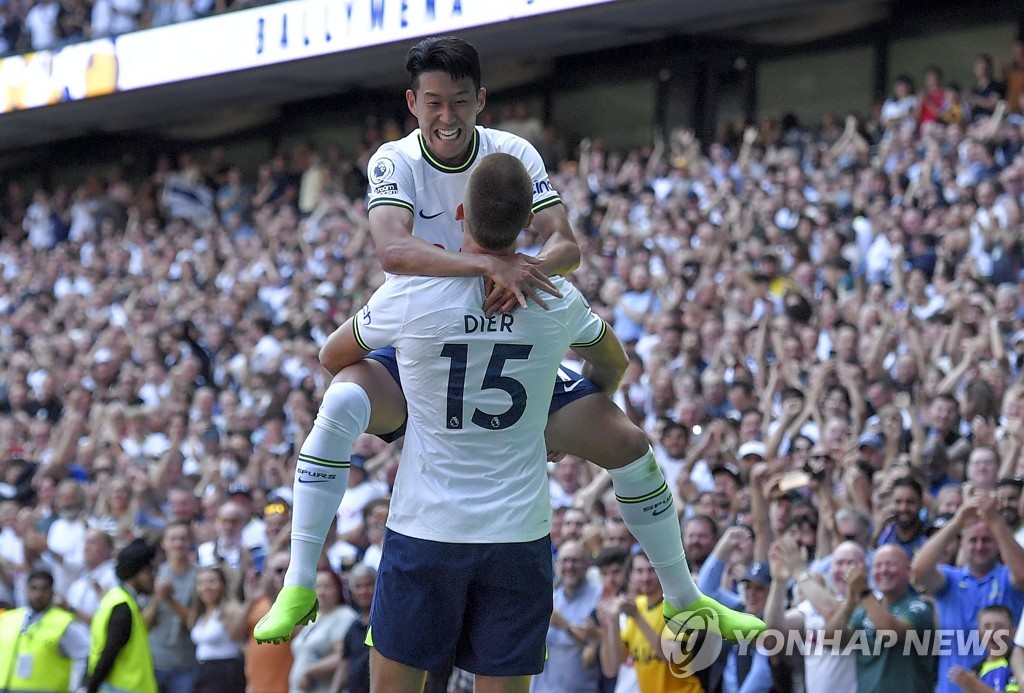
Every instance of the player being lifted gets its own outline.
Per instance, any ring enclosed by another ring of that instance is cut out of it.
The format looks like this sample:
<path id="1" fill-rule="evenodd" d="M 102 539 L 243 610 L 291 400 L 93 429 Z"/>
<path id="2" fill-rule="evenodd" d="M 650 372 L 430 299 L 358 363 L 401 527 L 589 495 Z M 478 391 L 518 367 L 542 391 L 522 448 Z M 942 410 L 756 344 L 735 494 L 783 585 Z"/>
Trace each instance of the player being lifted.
<path id="1" fill-rule="evenodd" d="M 559 196 L 550 185 L 540 155 L 526 140 L 506 132 L 475 126 L 477 115 L 485 105 L 478 54 L 471 45 L 455 37 L 423 39 L 408 52 L 406 67 L 412 84 L 406 95 L 408 108 L 418 121 L 418 130 L 399 141 L 383 144 L 368 164 L 370 187 L 368 208 L 370 229 L 384 269 L 391 274 L 430 276 L 482 276 L 493 280 L 496 288 L 487 298 L 488 313 L 499 312 L 531 298 L 546 307 L 537 291 L 560 295 L 547 275 L 564 275 L 577 266 L 580 254 Z M 291 541 L 292 557 L 283 588 L 272 609 L 254 629 L 258 642 L 289 639 L 294 626 L 316 617 L 315 569 L 328 528 L 345 492 L 352 443 L 364 430 L 392 441 L 404 433 L 406 410 L 394 349 L 378 349 L 351 366 L 332 352 L 330 342 L 321 353 L 322 364 L 336 376 L 324 396 L 312 431 L 302 445 L 297 464 Z M 594 462 L 609 471 L 622 518 L 650 558 L 664 589 L 666 619 L 698 610 L 714 612 L 722 635 L 758 633 L 765 625 L 754 617 L 729 610 L 699 592 L 689 572 L 682 547 L 680 528 L 669 488 L 655 460 L 647 438 L 591 381 L 561 368 L 555 382 L 545 434 L 547 450 L 566 452 Z M 462 200 L 470 173 L 480 160 L 493 152 L 507 152 L 524 163 L 533 183 L 533 226 L 546 240 L 539 257 L 461 253 L 462 231 L 454 213 Z"/>

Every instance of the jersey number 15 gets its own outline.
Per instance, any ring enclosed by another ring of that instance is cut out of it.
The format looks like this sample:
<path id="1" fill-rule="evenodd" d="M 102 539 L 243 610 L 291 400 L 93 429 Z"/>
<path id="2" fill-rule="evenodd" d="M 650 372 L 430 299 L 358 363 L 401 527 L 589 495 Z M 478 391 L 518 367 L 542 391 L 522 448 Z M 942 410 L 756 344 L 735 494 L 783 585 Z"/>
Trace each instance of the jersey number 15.
<path id="1" fill-rule="evenodd" d="M 478 427 L 493 430 L 505 429 L 515 424 L 522 417 L 527 405 L 527 392 L 522 383 L 514 378 L 501 374 L 507 360 L 513 359 L 524 360 L 528 358 L 533 345 L 496 343 L 493 347 L 481 385 L 479 390 L 497 389 L 506 392 L 511 398 L 511 406 L 502 413 L 487 413 L 475 407 L 470 421 Z M 465 385 L 469 347 L 468 343 L 450 343 L 444 345 L 440 353 L 441 357 L 450 359 L 447 393 L 446 429 L 463 429 Z"/>

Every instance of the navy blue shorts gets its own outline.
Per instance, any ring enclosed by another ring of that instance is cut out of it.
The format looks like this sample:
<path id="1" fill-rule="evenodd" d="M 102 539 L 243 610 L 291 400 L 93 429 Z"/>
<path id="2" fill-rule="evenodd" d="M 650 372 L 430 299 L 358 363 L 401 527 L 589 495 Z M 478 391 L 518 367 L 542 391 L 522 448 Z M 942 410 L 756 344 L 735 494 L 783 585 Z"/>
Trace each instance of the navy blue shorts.
<path id="1" fill-rule="evenodd" d="M 560 366 L 557 375 L 549 411 L 549 415 L 573 401 L 588 395 L 600 392 L 599 388 L 589 380 L 573 370 Z M 388 346 L 368 352 L 366 357 L 375 360 L 386 368 L 396 382 L 401 386 L 401 380 L 398 367 L 395 347 Z M 390 433 L 377 435 L 383 440 L 389 443 L 396 440 L 405 434 L 406 424 L 404 423 L 399 428 Z"/>
<path id="2" fill-rule="evenodd" d="M 550 537 L 523 543 L 487 544 L 454 544 L 413 538 L 388 530 L 385 536 L 370 618 L 372 645 L 387 659 L 429 672 L 442 673 L 451 665 L 482 676 L 519 676 L 541 674 L 545 663 L 546 637 L 553 606 L 553 574 Z"/>

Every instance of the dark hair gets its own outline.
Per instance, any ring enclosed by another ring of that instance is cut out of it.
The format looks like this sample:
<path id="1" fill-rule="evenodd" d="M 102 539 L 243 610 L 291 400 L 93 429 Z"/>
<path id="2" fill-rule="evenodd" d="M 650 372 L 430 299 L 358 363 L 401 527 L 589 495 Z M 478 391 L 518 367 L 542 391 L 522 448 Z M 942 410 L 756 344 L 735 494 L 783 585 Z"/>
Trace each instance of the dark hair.
<path id="1" fill-rule="evenodd" d="M 168 531 L 177 527 L 185 528 L 190 545 L 195 545 L 195 540 L 193 534 L 191 523 L 186 520 L 175 520 L 170 522 L 165 526 L 161 536 L 161 541 Z"/>
<path id="2" fill-rule="evenodd" d="M 787 532 L 791 529 L 805 527 L 815 530 L 817 529 L 814 519 L 806 515 L 800 514 L 789 519 L 785 524 L 783 528 L 783 533 Z"/>
<path id="3" fill-rule="evenodd" d="M 503 153 L 495 153 L 482 158 L 473 172 L 467 185 L 464 207 L 467 226 L 475 241 L 488 250 L 505 250 L 514 245 L 519 233 L 526 225 L 531 211 L 533 199 L 533 181 L 523 164 L 514 156 Z"/>
<path id="4" fill-rule="evenodd" d="M 1019 491 L 1024 490 L 1024 479 L 1013 477 L 1002 477 L 996 483 L 996 488 L 1011 486 L 1015 488 Z"/>
<path id="5" fill-rule="evenodd" d="M 30 583 L 34 580 L 41 579 L 48 583 L 48 588 L 53 589 L 54 583 L 54 579 L 52 573 L 46 570 L 38 569 L 29 573 L 26 584 Z"/>
<path id="6" fill-rule="evenodd" d="M 919 499 L 923 498 L 923 489 L 920 483 L 912 477 L 902 477 L 895 480 L 892 485 L 893 490 L 902 487 L 910 488 L 915 492 Z"/>
<path id="7" fill-rule="evenodd" d="M 628 585 L 629 576 L 635 563 L 637 558 L 640 557 L 649 562 L 650 560 L 646 553 L 641 549 L 630 555 L 624 565 L 627 576 L 627 583 Z"/>
<path id="8" fill-rule="evenodd" d="M 203 572 L 210 572 L 218 576 L 221 583 L 222 592 L 218 606 L 227 600 L 232 598 L 231 587 L 231 582 L 225 569 L 220 565 L 200 567 L 196 573 L 196 577 Z M 197 616 L 205 615 L 207 607 L 201 599 L 200 600 L 194 586 L 193 593 L 197 595 L 195 598 L 195 607 Z"/>
<path id="9" fill-rule="evenodd" d="M 785 400 L 791 397 L 797 397 L 806 402 L 806 395 L 801 389 L 789 386 L 782 389 L 780 393 L 780 400 Z"/>
<path id="10" fill-rule="evenodd" d="M 902 83 L 906 85 L 909 92 L 913 93 L 915 89 L 914 82 L 910 76 L 906 74 L 900 74 L 895 78 L 895 83 Z"/>
<path id="11" fill-rule="evenodd" d="M 594 560 L 594 564 L 599 568 L 603 568 L 610 565 L 617 565 L 624 566 L 631 553 L 628 550 L 621 547 L 609 547 L 601 550 Z"/>
<path id="12" fill-rule="evenodd" d="M 1002 604 L 992 604 L 982 607 L 978 612 L 979 619 L 983 613 L 999 613 L 1007 617 L 1012 626 L 1016 620 L 1013 616 L 1012 612 L 1009 607 Z"/>
<path id="13" fill-rule="evenodd" d="M 686 527 L 694 521 L 701 521 L 706 523 L 710 528 L 714 540 L 717 541 L 719 537 L 719 528 L 717 522 L 711 517 L 705 514 L 700 513 L 696 513 L 685 520 L 682 525 L 683 532 L 685 532 Z"/>
<path id="14" fill-rule="evenodd" d="M 333 569 L 329 567 L 322 567 L 317 570 L 317 575 L 322 574 L 327 575 L 337 591 L 339 604 L 347 602 L 347 592 L 341 579 Z"/>
<path id="15" fill-rule="evenodd" d="M 987 53 L 979 53 L 976 57 L 976 61 L 981 61 L 985 64 L 986 68 L 986 77 L 991 79 L 993 71 L 993 60 L 991 56 Z"/>
<path id="16" fill-rule="evenodd" d="M 472 79 L 475 90 L 479 90 L 481 85 L 481 72 L 479 56 L 475 48 L 470 44 L 457 37 L 432 37 L 424 39 L 412 47 L 407 54 L 406 69 L 409 74 L 412 91 L 416 91 L 419 86 L 419 76 L 426 72 L 442 72 L 448 74 L 454 81 L 468 77 Z"/>
<path id="17" fill-rule="evenodd" d="M 375 508 L 382 506 L 390 509 L 390 505 L 391 501 L 390 497 L 379 497 L 381 498 L 376 498 L 369 501 L 365 504 L 361 512 L 364 523 L 366 523 Z"/>

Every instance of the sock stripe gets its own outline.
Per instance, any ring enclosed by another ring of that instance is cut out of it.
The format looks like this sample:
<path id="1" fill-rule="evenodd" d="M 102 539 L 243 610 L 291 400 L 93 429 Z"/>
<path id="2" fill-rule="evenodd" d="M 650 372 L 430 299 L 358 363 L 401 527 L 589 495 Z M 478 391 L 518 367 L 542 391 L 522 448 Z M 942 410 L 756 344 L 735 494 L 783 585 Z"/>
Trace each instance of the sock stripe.
<path id="1" fill-rule="evenodd" d="M 308 454 L 302 454 L 300 453 L 298 457 L 298 462 L 306 462 L 311 464 L 333 468 L 339 468 L 348 469 L 350 466 L 350 461 L 334 461 L 316 457 Z"/>
<path id="2" fill-rule="evenodd" d="M 624 497 L 616 494 L 616 500 L 622 503 L 641 503 L 652 499 L 669 491 L 668 486 L 666 481 L 655 491 L 642 496 L 632 497 Z"/>

